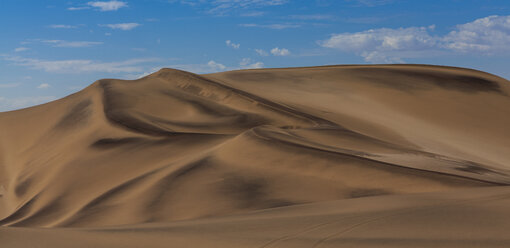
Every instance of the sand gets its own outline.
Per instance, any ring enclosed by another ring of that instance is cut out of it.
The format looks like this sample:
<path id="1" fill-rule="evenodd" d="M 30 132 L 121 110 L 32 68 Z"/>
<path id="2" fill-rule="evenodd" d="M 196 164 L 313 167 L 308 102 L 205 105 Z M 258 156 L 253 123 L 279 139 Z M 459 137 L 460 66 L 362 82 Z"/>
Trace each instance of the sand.
<path id="1" fill-rule="evenodd" d="M 419 65 L 375 65 L 371 66 L 332 66 L 297 68 L 244 70 L 202 75 L 171 69 L 163 69 L 149 76 L 133 81 L 109 79 L 99 80 L 80 92 L 50 103 L 22 110 L 0 113 L 0 247 L 510 247 L 510 237 L 510 145 L 510 81 L 483 72 L 460 68 Z"/>

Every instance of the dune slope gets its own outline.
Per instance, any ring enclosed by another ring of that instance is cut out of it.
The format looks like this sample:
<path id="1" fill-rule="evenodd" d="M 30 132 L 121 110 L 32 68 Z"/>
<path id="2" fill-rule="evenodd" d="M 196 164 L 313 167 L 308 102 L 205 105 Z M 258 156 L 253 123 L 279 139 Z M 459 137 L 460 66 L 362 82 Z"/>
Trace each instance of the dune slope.
<path id="1" fill-rule="evenodd" d="M 187 245 L 207 244 L 211 247 L 284 247 L 270 240 L 294 239 L 288 247 L 348 246 L 371 247 L 381 239 L 393 247 L 405 247 L 422 240 L 425 247 L 434 245 L 433 239 L 447 246 L 467 247 L 461 236 L 472 231 L 467 225 L 494 219 L 497 214 L 510 216 L 510 212 L 501 208 L 506 204 L 510 175 L 510 82 L 496 76 L 468 69 L 419 65 L 386 65 L 382 66 L 334 66 L 299 68 L 247 70 L 201 75 L 170 69 L 163 69 L 149 76 L 133 81 L 104 79 L 75 94 L 48 104 L 0 114 L 0 246 L 3 239 L 11 247 L 30 247 L 32 241 L 18 242 L 25 235 L 32 235 L 34 240 L 55 239 L 64 234 L 88 247 L 103 244 L 107 247 L 134 247 L 150 237 L 156 241 L 161 233 L 172 236 L 160 240 Z M 420 221 L 435 227 L 447 218 L 460 218 L 455 205 L 462 205 L 462 214 L 476 216 L 475 223 L 453 222 L 444 228 L 458 228 L 453 236 L 417 235 Z M 509 244 L 497 231 L 510 225 L 502 221 L 488 230 L 492 235 L 471 236 L 485 247 Z M 382 220 L 346 240 L 339 239 L 337 233 L 387 215 L 400 215 L 391 223 Z M 242 237 L 203 238 L 195 240 L 202 232 L 215 233 L 220 231 L 236 233 Z M 494 205 L 481 206 L 484 197 L 493 198 Z M 55 240 L 47 244 L 67 246 L 66 240 Z M 291 228 L 295 234 L 274 238 Z M 296 241 L 300 227 L 306 235 Z M 423 210 L 407 212 L 411 206 Z M 335 219 L 335 224 L 326 224 L 329 218 Z M 387 232 L 372 236 L 382 228 Z"/>

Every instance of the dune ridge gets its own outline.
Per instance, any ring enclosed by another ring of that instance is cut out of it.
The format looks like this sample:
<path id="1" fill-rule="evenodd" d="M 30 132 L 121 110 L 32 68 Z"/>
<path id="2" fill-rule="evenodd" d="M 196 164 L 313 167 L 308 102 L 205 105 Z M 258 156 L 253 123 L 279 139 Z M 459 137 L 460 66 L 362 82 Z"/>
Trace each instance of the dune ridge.
<path id="1" fill-rule="evenodd" d="M 510 85 L 507 80 L 482 72 L 460 68 L 419 65 L 360 65 L 246 70 L 200 75 L 172 69 L 164 69 L 138 80 L 101 79 L 82 91 L 50 103 L 22 110 L 0 113 L 0 242 L 8 234 L 10 247 L 30 247 L 30 242 L 16 244 L 17 237 L 28 234 L 39 240 L 54 230 L 55 234 L 66 233 L 87 245 L 93 239 L 104 240 L 105 247 L 137 247 L 136 234 L 140 239 L 154 238 L 154 242 L 170 239 L 185 245 L 199 233 L 187 230 L 196 224 L 196 230 L 209 230 L 215 222 L 227 232 L 236 226 L 243 228 L 275 226 L 273 234 L 295 225 L 302 217 L 314 220 L 318 234 L 306 237 L 322 241 L 313 245 L 302 243 L 303 247 L 331 246 L 340 242 L 333 231 L 348 222 L 331 225 L 320 222 L 332 216 L 356 215 L 359 221 L 381 212 L 394 211 L 400 216 L 410 203 L 438 212 L 442 209 L 436 202 L 456 202 L 459 197 L 473 198 L 474 205 L 464 204 L 465 212 L 480 216 L 509 212 L 497 208 L 506 204 L 510 179 Z M 199 239 L 210 247 L 284 247 L 271 242 L 272 234 L 258 235 L 242 233 L 251 241 L 245 243 L 236 239 Z M 480 207 L 480 198 L 498 193 L 497 206 Z M 364 209 L 363 204 L 379 205 L 372 209 L 346 213 L 341 211 L 353 204 Z M 397 248 L 401 233 L 388 231 L 387 242 Z M 478 241 L 487 247 L 510 243 L 498 236 L 493 243 L 483 241 L 483 234 Z M 152 225 L 162 225 L 170 237 L 161 237 L 150 233 L 159 229 Z M 352 239 L 346 244 L 367 247 L 378 244 Z M 122 227 L 133 230 L 135 237 L 128 238 L 121 232 Z M 434 236 L 425 235 L 423 244 L 432 245 Z M 119 235 L 129 242 L 106 240 Z M 265 214 L 281 220 L 279 225 Z M 68 241 L 58 240 L 52 244 L 61 245 Z M 509 225 L 500 223 L 492 228 L 496 228 Z M 242 221 L 253 217 L 261 220 Z"/>

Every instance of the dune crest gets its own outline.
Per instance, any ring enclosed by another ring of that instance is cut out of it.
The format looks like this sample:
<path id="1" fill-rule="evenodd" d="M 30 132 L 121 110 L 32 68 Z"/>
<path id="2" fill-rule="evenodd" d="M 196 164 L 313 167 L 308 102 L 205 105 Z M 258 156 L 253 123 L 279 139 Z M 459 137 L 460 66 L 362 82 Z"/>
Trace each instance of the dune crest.
<path id="1" fill-rule="evenodd" d="M 0 234 L 21 235 L 7 227 L 76 227 L 103 230 L 129 224 L 145 234 L 150 231 L 140 224 L 194 223 L 206 229 L 209 218 L 228 229 L 230 224 L 252 216 L 276 215 L 282 218 L 290 214 L 288 225 L 303 212 L 305 216 L 320 216 L 324 209 L 337 216 L 347 213 L 330 209 L 346 207 L 366 201 L 390 212 L 405 206 L 407 199 L 442 197 L 456 191 L 462 196 L 474 191 L 487 197 L 490 187 L 503 191 L 510 182 L 510 84 L 507 80 L 482 72 L 459 68 L 418 65 L 382 65 L 378 66 L 333 66 L 298 68 L 245 70 L 202 75 L 171 69 L 163 69 L 149 76 L 133 81 L 107 79 L 99 80 L 84 90 L 54 102 L 22 110 L 0 113 L 0 221 Z M 265 243 L 252 238 L 252 243 L 233 245 L 239 247 Z M 27 229 L 29 235 L 48 235 L 40 231 Z M 360 213 L 369 215 L 379 210 L 369 209 Z M 393 205 L 392 200 L 401 201 L 403 205 Z M 81 232 L 76 239 L 87 237 Z"/>

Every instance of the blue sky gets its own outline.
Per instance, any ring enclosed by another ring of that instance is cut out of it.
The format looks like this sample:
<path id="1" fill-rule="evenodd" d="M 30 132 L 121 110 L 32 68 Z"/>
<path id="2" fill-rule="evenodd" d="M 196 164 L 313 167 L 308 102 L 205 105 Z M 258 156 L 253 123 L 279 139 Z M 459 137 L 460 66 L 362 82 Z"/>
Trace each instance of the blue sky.
<path id="1" fill-rule="evenodd" d="M 483 70 L 510 79 L 510 1 L 506 0 L 315 0 L 304 1 L 292 0 L 119 0 L 115 1 L 43 0 L 0 0 L 0 111 L 12 110 L 46 102 L 71 94 L 102 78 L 135 79 L 164 67 L 178 68 L 198 73 L 205 73 L 236 69 L 327 65 L 332 64 L 419 63 L 467 67 Z"/>

